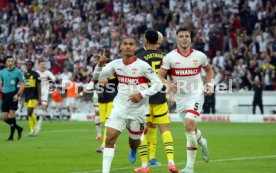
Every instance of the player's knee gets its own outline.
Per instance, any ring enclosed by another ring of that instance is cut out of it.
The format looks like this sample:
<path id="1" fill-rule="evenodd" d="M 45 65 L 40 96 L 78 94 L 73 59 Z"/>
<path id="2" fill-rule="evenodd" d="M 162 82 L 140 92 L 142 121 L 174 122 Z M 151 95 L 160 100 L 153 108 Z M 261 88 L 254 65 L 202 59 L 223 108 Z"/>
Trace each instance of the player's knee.
<path id="1" fill-rule="evenodd" d="M 156 128 L 156 125 L 154 123 L 150 122 L 148 123 L 147 124 L 148 128 Z"/>
<path id="2" fill-rule="evenodd" d="M 109 148 L 110 146 L 110 148 L 114 147 L 114 145 L 116 142 L 116 138 L 114 136 L 110 135 L 107 134 L 105 142 L 105 147 Z"/>
<path id="3" fill-rule="evenodd" d="M 9 116 L 5 116 L 3 113 L 2 116 L 3 117 L 1 117 L 3 121 L 7 121 L 8 117 Z"/>
<path id="4" fill-rule="evenodd" d="M 169 131 L 169 124 L 161 124 L 159 125 L 158 126 L 159 130 L 161 134 L 167 131 Z"/>
<path id="5" fill-rule="evenodd" d="M 185 124 L 185 128 L 186 132 L 189 132 L 196 131 L 196 124 L 193 120 L 187 119 L 186 118 Z"/>

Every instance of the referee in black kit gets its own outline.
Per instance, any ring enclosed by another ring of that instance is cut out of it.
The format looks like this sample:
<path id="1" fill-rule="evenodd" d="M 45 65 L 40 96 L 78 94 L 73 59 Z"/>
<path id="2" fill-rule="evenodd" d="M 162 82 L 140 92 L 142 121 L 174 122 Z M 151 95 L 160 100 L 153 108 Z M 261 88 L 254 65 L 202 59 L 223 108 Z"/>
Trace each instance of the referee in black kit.
<path id="1" fill-rule="evenodd" d="M 7 67 L 2 70 L 0 74 L 0 91 L 1 89 L 3 94 L 2 111 L 2 117 L 3 121 L 10 125 L 10 135 L 7 141 L 13 141 L 13 139 L 15 128 L 18 132 L 18 140 L 21 138 L 23 130 L 24 129 L 16 124 L 15 113 L 18 107 L 18 99 L 23 92 L 24 90 L 24 84 L 23 75 L 20 70 L 15 67 L 14 62 L 14 58 L 11 56 L 7 56 L 6 59 L 6 63 Z M 17 87 L 18 83 L 20 86 L 18 91 Z"/>

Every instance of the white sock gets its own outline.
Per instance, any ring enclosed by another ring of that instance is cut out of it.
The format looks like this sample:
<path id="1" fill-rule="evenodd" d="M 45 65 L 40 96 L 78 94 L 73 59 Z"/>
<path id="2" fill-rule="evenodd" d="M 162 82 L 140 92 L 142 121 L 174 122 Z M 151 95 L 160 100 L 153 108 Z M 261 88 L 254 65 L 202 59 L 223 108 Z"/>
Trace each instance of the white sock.
<path id="1" fill-rule="evenodd" d="M 39 117 L 38 125 L 40 129 L 42 127 L 43 117 L 41 114 Z"/>
<path id="2" fill-rule="evenodd" d="M 195 131 L 191 132 L 186 132 L 187 144 L 187 162 L 186 167 L 192 168 L 194 167 L 195 157 L 196 159 L 197 145 L 197 140 Z"/>
<path id="3" fill-rule="evenodd" d="M 168 163 L 169 164 L 175 165 L 174 160 L 169 160 Z"/>
<path id="4" fill-rule="evenodd" d="M 199 144 L 201 144 L 203 136 L 202 135 L 200 130 L 198 128 L 196 132 L 196 137 Z"/>
<path id="5" fill-rule="evenodd" d="M 144 168 L 148 167 L 148 163 L 146 162 L 142 162 L 142 167 Z"/>
<path id="6" fill-rule="evenodd" d="M 114 157 L 115 149 L 113 148 L 105 148 L 103 152 L 103 156 L 102 167 L 102 173 L 110 173 L 111 164 Z"/>
<path id="7" fill-rule="evenodd" d="M 96 127 L 96 131 L 97 137 L 101 137 L 101 132 L 102 130 L 100 121 L 100 117 L 98 116 L 96 116 L 94 120 Z"/>

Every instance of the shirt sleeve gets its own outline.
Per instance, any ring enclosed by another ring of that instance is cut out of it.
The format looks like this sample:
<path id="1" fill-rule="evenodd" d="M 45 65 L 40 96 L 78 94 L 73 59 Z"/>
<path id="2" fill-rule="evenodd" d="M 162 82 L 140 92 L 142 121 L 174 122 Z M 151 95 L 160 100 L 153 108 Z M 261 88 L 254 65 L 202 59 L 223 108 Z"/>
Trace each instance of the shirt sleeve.
<path id="1" fill-rule="evenodd" d="M 203 53 L 201 66 L 205 67 L 205 66 L 209 64 L 207 56 L 204 54 Z"/>
<path id="2" fill-rule="evenodd" d="M 22 72 L 18 70 L 18 76 L 19 82 L 23 82 L 22 83 L 24 82 L 24 78 Z"/>
<path id="3" fill-rule="evenodd" d="M 102 69 L 101 73 L 100 71 L 99 79 L 106 79 L 110 78 L 110 76 L 114 75 L 115 71 L 114 61 L 113 61 L 109 63 L 103 68 Z"/>
<path id="4" fill-rule="evenodd" d="M 144 99 L 144 97 L 148 97 L 151 96 L 155 94 L 162 89 L 163 85 L 160 79 L 156 73 L 154 71 L 151 66 L 150 66 L 146 63 L 144 63 L 144 77 L 145 77 L 150 80 L 151 84 L 151 87 L 147 89 L 140 92 L 140 93 Z"/>
<path id="5" fill-rule="evenodd" d="M 169 57 L 167 54 L 163 59 L 162 61 L 161 68 L 167 70 L 171 69 L 170 60 L 169 62 Z"/>
<path id="6" fill-rule="evenodd" d="M 49 78 L 53 81 L 57 80 L 56 79 L 56 78 L 49 70 L 49 74 L 48 72 L 49 76 Z"/>

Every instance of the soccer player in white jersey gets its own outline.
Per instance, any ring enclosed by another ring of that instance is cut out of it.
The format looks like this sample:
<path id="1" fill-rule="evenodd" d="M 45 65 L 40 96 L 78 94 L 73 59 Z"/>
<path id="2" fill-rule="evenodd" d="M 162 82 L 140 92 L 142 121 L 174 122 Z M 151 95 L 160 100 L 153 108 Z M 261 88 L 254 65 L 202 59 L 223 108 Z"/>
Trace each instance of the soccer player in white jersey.
<path id="1" fill-rule="evenodd" d="M 172 103 L 175 99 L 177 106 L 176 112 L 177 111 L 183 120 L 185 127 L 187 143 L 186 144 L 187 156 L 187 160 L 186 167 L 180 172 L 185 173 L 194 173 L 194 165 L 198 144 L 201 146 L 202 153 L 202 157 L 205 162 L 209 161 L 208 155 L 207 140 L 203 138 L 200 131 L 197 127 L 196 123 L 201 111 L 204 100 L 204 87 L 202 79 L 200 73 L 201 68 L 205 69 L 206 74 L 207 82 L 205 90 L 205 94 L 210 95 L 212 94 L 212 83 L 214 76 L 211 66 L 208 62 L 207 58 L 205 54 L 199 51 L 190 48 L 191 40 L 191 35 L 190 31 L 186 28 L 181 27 L 177 30 L 176 34 L 177 46 L 178 48 L 170 52 L 163 58 L 163 62 L 159 71 L 159 75 L 163 82 L 167 83 L 170 87 L 170 90 L 175 93 L 173 98 L 172 94 L 170 94 L 169 102 Z M 169 83 L 165 79 L 165 77 L 169 72 L 173 80 L 173 83 Z"/>
<path id="2" fill-rule="evenodd" d="M 144 129 L 146 115 L 148 112 L 148 97 L 154 95 L 161 89 L 163 84 L 157 75 L 147 63 L 134 56 L 134 54 L 136 47 L 136 40 L 132 37 L 126 37 L 121 40 L 120 49 L 122 59 L 113 60 L 102 69 L 99 80 L 99 84 L 106 84 L 108 76 L 115 75 L 119 81 L 118 88 L 118 93 L 114 100 L 114 106 L 111 112 L 110 116 L 105 125 L 107 128 L 105 146 L 103 154 L 102 173 L 109 173 L 115 150 L 114 145 L 117 139 L 123 130 L 127 128 L 129 132 L 129 144 L 132 151 L 136 151 L 140 143 L 140 139 Z M 148 88 L 148 81 L 152 84 L 150 88 Z M 136 152 L 131 152 L 131 154 L 136 154 Z M 109 87 L 113 86 L 106 86 Z"/>
<path id="3" fill-rule="evenodd" d="M 37 72 L 39 73 L 41 81 L 41 105 L 40 109 L 38 113 L 38 115 L 40 115 L 37 127 L 36 126 L 35 132 L 37 135 L 40 130 L 42 125 L 43 117 L 46 113 L 47 106 L 48 102 L 49 88 L 49 83 L 50 81 L 54 81 L 56 80 L 55 76 L 51 72 L 46 69 L 46 64 L 45 60 L 41 59 L 38 64 L 39 66 Z"/>

